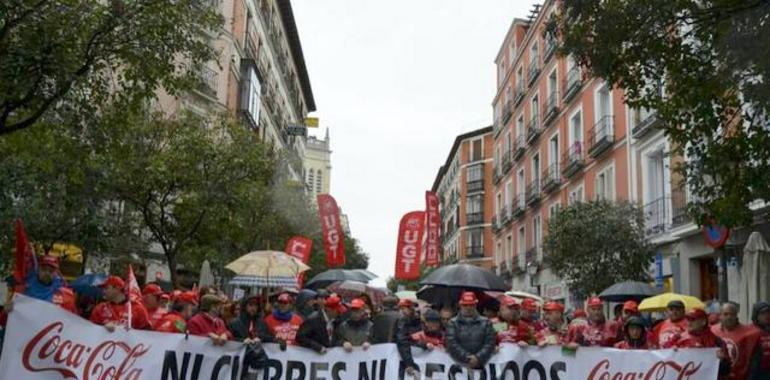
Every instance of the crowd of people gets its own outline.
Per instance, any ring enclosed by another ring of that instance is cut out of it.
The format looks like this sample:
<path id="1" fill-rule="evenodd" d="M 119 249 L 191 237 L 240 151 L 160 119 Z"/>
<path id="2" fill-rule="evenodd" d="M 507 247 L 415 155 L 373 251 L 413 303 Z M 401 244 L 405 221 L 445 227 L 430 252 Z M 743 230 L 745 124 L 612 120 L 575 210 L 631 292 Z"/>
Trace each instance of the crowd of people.
<path id="1" fill-rule="evenodd" d="M 558 345 L 571 349 L 594 346 L 631 350 L 670 348 L 715 347 L 720 361 L 720 379 L 770 379 L 770 303 L 762 302 L 753 305 L 751 324 L 741 324 L 738 319 L 739 305 L 732 302 L 722 304 L 717 317 L 711 317 L 702 309 L 687 309 L 681 301 L 672 301 L 667 306 L 667 318 L 652 323 L 639 312 L 637 303 L 629 300 L 616 308 L 614 319 L 605 315 L 606 304 L 597 297 L 588 298 L 584 309 L 577 309 L 565 316 L 565 306 L 555 301 L 546 302 L 540 307 L 531 299 L 519 300 L 506 296 L 481 308 L 474 292 L 464 292 L 455 304 L 418 307 L 418 303 L 410 299 L 384 298 L 381 305 L 374 305 L 365 294 L 348 302 L 324 290 L 303 289 L 297 292 L 280 292 L 266 299 L 258 295 L 246 296 L 238 302 L 232 302 L 222 293 L 212 288 L 165 293 L 158 284 L 150 283 L 144 286 L 141 299 L 133 299 L 127 294 L 125 280 L 111 275 L 101 285 L 103 300 L 84 310 L 77 306 L 75 294 L 58 275 L 58 263 L 55 258 L 44 257 L 27 282 L 25 292 L 28 296 L 53 303 L 112 331 L 127 325 L 131 306 L 131 328 L 208 337 L 216 346 L 235 340 L 246 344 L 251 365 L 257 369 L 268 359 L 260 343 L 277 343 L 282 350 L 292 346 L 306 347 L 324 355 L 331 347 L 341 347 L 349 353 L 357 349 L 367 350 L 372 344 L 395 343 L 408 373 L 412 374 L 419 369 L 412 356 L 412 347 L 428 350 L 443 349 L 456 361 L 472 368 L 482 367 L 504 343 L 533 348 Z M 5 324 L 5 314 L 13 311 L 11 302 L 0 316 L 0 326 Z"/>

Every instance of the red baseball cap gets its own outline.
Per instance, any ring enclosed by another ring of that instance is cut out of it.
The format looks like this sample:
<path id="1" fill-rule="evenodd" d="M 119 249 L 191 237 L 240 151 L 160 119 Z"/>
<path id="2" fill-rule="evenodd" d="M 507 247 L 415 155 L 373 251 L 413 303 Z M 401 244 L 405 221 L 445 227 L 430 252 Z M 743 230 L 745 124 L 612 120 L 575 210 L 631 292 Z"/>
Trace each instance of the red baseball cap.
<path id="1" fill-rule="evenodd" d="M 525 298 L 522 302 L 521 306 L 522 306 L 523 309 L 530 311 L 536 311 L 537 307 L 536 303 L 533 299 L 529 298 Z"/>
<path id="2" fill-rule="evenodd" d="M 358 298 L 351 300 L 351 306 L 350 304 L 351 309 L 355 310 L 364 308 L 366 305 L 365 301 L 359 298 Z"/>
<path id="3" fill-rule="evenodd" d="M 347 309 L 342 303 L 342 302 L 339 296 L 335 295 L 331 295 L 325 299 L 324 304 L 325 307 L 330 309 L 335 310 L 340 313 L 344 313 Z"/>
<path id="4" fill-rule="evenodd" d="M 565 308 L 563 304 L 553 301 L 549 301 L 544 304 L 543 309 L 545 311 L 555 311 L 564 312 Z"/>
<path id="5" fill-rule="evenodd" d="M 399 300 L 398 307 L 405 307 L 410 308 L 414 306 L 414 302 L 410 299 L 405 298 Z"/>
<path id="6" fill-rule="evenodd" d="M 473 292 L 463 292 L 460 298 L 459 304 L 463 306 L 470 306 L 478 304 L 478 300 L 476 296 Z"/>
<path id="7" fill-rule="evenodd" d="M 112 286 L 120 289 L 124 289 L 125 288 L 125 284 L 124 280 L 117 276 L 112 275 L 114 276 L 110 276 L 99 286 L 101 287 Z"/>
<path id="8" fill-rule="evenodd" d="M 160 297 L 162 300 L 169 301 L 171 297 L 166 293 L 162 293 Z"/>
<path id="9" fill-rule="evenodd" d="M 600 298 L 596 297 L 590 297 L 587 302 L 587 307 L 591 308 L 595 307 L 599 307 L 603 306 L 603 302 Z"/>
<path id="10" fill-rule="evenodd" d="M 195 292 L 189 291 L 185 291 L 187 292 L 182 292 L 176 297 L 175 301 L 178 302 L 189 303 L 195 305 L 199 304 L 198 303 L 198 296 Z"/>
<path id="11" fill-rule="evenodd" d="M 151 295 L 158 296 L 163 294 L 163 292 L 159 285 L 158 285 L 154 283 L 148 283 L 142 290 L 142 294 L 145 295 Z"/>
<path id="12" fill-rule="evenodd" d="M 628 300 L 630 301 L 626 301 L 623 305 L 623 309 L 622 310 L 631 312 L 632 313 L 638 313 L 638 305 L 635 301 L 631 300 Z"/>
<path id="13" fill-rule="evenodd" d="M 510 308 L 520 308 L 520 305 L 515 298 L 508 296 L 504 296 L 501 300 L 501 305 L 503 305 Z"/>
<path id="14" fill-rule="evenodd" d="M 576 318 L 586 318 L 587 316 L 587 315 L 584 309 L 576 309 L 573 314 L 573 317 Z"/>
<path id="15" fill-rule="evenodd" d="M 43 265 L 48 266 L 57 270 L 59 269 L 59 259 L 53 256 L 46 255 L 41 258 L 40 265 Z"/>
<path id="16" fill-rule="evenodd" d="M 696 308 L 686 313 L 685 317 L 689 320 L 705 319 L 709 318 L 707 314 L 704 310 L 699 308 Z"/>
<path id="17" fill-rule="evenodd" d="M 281 293 L 278 297 L 278 299 L 277 299 L 279 303 L 288 304 L 292 303 L 294 301 L 289 293 Z"/>

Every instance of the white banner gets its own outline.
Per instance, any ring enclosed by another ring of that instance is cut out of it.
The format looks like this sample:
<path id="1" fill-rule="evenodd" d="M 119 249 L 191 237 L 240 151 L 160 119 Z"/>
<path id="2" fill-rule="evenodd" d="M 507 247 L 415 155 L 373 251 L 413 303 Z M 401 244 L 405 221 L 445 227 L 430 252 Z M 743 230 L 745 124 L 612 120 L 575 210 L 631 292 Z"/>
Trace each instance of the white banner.
<path id="1" fill-rule="evenodd" d="M 23 296 L 17 296 L 9 321 L 0 361 L 0 378 L 5 379 L 154 380 L 239 380 L 244 369 L 244 346 L 233 341 L 222 347 L 214 347 L 209 339 L 175 334 L 119 329 L 112 333 L 53 305 Z M 414 348 L 414 358 L 420 370 L 416 379 L 535 380 L 568 380 L 576 379 L 599 380 L 634 380 L 717 379 L 718 363 L 714 349 L 696 349 L 641 351 L 626 351 L 596 348 L 582 348 L 571 354 L 558 347 L 521 349 L 517 346 L 505 344 L 484 368 L 471 371 L 455 362 L 442 350 L 426 352 Z M 306 349 L 293 347 L 281 352 L 276 345 L 266 345 L 265 350 L 269 358 L 267 366 L 256 378 L 264 380 L 387 380 L 404 378 L 404 373 L 395 344 L 374 345 L 367 351 L 357 348 L 349 354 L 337 347 L 322 355 Z"/>

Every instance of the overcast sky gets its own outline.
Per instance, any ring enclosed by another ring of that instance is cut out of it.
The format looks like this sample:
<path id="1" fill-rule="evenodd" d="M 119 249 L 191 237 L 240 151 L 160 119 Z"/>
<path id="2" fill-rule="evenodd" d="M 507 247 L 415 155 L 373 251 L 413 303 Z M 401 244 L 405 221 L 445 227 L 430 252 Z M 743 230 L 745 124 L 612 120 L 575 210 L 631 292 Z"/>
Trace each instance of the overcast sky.
<path id="1" fill-rule="evenodd" d="M 293 7 L 314 94 L 322 127 L 330 127 L 332 154 L 332 194 L 349 217 L 352 233 L 370 256 L 369 269 L 384 278 L 393 275 L 398 224 L 403 213 L 424 209 L 424 192 L 430 188 L 440 166 L 446 158 L 456 135 L 490 125 L 493 113 L 491 103 L 495 90 L 495 58 L 504 36 L 514 17 L 527 17 L 534 0 L 489 0 L 477 1 L 455 0 L 293 0 Z"/>

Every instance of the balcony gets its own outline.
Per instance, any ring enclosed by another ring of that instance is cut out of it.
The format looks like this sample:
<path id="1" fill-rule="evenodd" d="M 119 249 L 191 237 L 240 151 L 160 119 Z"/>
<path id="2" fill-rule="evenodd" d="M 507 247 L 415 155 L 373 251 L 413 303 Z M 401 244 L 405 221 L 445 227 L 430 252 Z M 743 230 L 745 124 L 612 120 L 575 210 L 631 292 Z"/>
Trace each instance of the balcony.
<path id="1" fill-rule="evenodd" d="M 547 194 L 558 188 L 561 182 L 559 168 L 557 163 L 553 163 L 544 170 L 542 174 L 542 191 Z"/>
<path id="2" fill-rule="evenodd" d="M 581 171 L 585 164 L 582 146 L 582 142 L 576 141 L 569 147 L 568 151 L 564 153 L 561 164 L 562 170 L 562 174 L 568 178 L 572 178 L 573 176 Z"/>
<path id="3" fill-rule="evenodd" d="M 645 235 L 649 237 L 663 233 L 667 228 L 667 216 L 666 209 L 669 198 L 665 197 L 661 197 L 643 206 L 643 212 L 645 219 Z"/>
<path id="4" fill-rule="evenodd" d="M 518 82 L 516 85 L 514 93 L 513 102 L 514 106 L 518 105 L 524 98 L 524 88 L 523 83 Z"/>
<path id="5" fill-rule="evenodd" d="M 495 119 L 493 125 L 493 133 L 496 138 L 503 129 L 503 125 L 500 120 L 501 119 Z"/>
<path id="6" fill-rule="evenodd" d="M 518 161 L 524 154 L 526 150 L 525 141 L 524 136 L 519 136 L 515 139 L 514 143 L 513 152 L 513 160 Z"/>
<path id="7" fill-rule="evenodd" d="M 573 66 L 568 72 L 567 77 L 564 88 L 564 98 L 563 100 L 565 103 L 571 100 L 579 91 L 582 84 L 581 72 L 579 66 Z"/>
<path id="8" fill-rule="evenodd" d="M 498 233 L 502 230 L 502 226 L 498 217 L 498 215 L 494 215 L 491 222 L 492 226 L 493 233 L 497 234 Z"/>
<path id="9" fill-rule="evenodd" d="M 525 201 L 524 194 L 520 194 L 516 197 L 514 198 L 511 207 L 513 217 L 517 218 L 525 214 Z"/>
<path id="10" fill-rule="evenodd" d="M 558 103 L 558 91 L 552 91 L 549 95 L 546 102 L 544 109 L 543 115 L 544 119 L 543 122 L 545 127 L 548 127 L 552 121 L 554 121 L 559 112 Z"/>
<path id="11" fill-rule="evenodd" d="M 502 180 L 503 176 L 503 174 L 501 170 L 501 166 L 495 165 L 493 167 L 493 182 L 496 186 Z"/>
<path id="12" fill-rule="evenodd" d="M 638 120 L 632 130 L 632 135 L 636 138 L 640 138 L 652 131 L 660 125 L 660 120 L 657 115 L 654 111 L 649 111 L 645 117 Z"/>
<path id="13" fill-rule="evenodd" d="M 476 212 L 474 213 L 467 213 L 466 216 L 466 225 L 471 226 L 469 225 L 474 225 L 483 224 L 484 222 L 484 216 L 483 212 Z"/>
<path id="14" fill-rule="evenodd" d="M 540 179 L 536 178 L 527 186 L 526 193 L 526 201 L 527 205 L 533 206 L 538 204 L 541 198 L 541 192 Z"/>
<path id="15" fill-rule="evenodd" d="M 502 156 L 502 175 L 504 175 L 508 173 L 512 167 L 513 165 L 512 159 L 512 155 L 511 151 L 506 151 Z"/>
<path id="16" fill-rule="evenodd" d="M 475 180 L 471 181 L 468 181 L 466 185 L 466 190 L 468 193 L 475 192 L 479 192 L 484 190 L 484 185 L 483 180 Z"/>
<path id="17" fill-rule="evenodd" d="M 198 73 L 198 77 L 200 81 L 200 90 L 204 93 L 211 96 L 216 96 L 217 88 L 217 72 L 205 66 L 200 68 Z"/>
<path id="18" fill-rule="evenodd" d="M 539 122 L 539 118 L 535 115 L 530 121 L 527 128 L 527 143 L 532 144 L 537 141 L 542 132 L 541 126 Z"/>
<path id="19" fill-rule="evenodd" d="M 545 39 L 545 47 L 543 59 L 544 63 L 548 62 L 548 61 L 554 54 L 556 50 L 557 46 L 556 38 L 550 33 L 548 33 Z"/>
<path id="20" fill-rule="evenodd" d="M 687 210 L 688 202 L 687 196 L 686 192 L 682 189 L 676 189 L 672 191 L 671 201 L 672 207 L 672 227 L 677 227 L 692 221 L 691 216 Z"/>
<path id="21" fill-rule="evenodd" d="M 591 157 L 596 158 L 611 148 L 614 142 L 614 120 L 612 115 L 605 115 L 597 122 L 589 132 L 589 147 L 588 152 Z"/>
<path id="22" fill-rule="evenodd" d="M 508 226 L 513 220 L 512 209 L 509 205 L 505 205 L 503 210 L 501 210 L 503 218 L 503 224 L 504 226 Z"/>
<path id="23" fill-rule="evenodd" d="M 518 275 L 526 273 L 524 268 L 521 265 L 519 261 L 519 256 L 514 254 L 513 258 L 512 265 L 510 270 L 512 275 Z"/>
<path id="24" fill-rule="evenodd" d="M 503 127 L 510 119 L 512 114 L 512 107 L 511 103 L 506 101 L 504 105 L 503 104 L 501 119 Z"/>
<path id="25" fill-rule="evenodd" d="M 484 256 L 484 252 L 483 245 L 468 245 L 470 246 L 466 246 L 466 257 L 470 259 L 481 258 L 485 257 Z"/>
<path id="26" fill-rule="evenodd" d="M 535 246 L 530 248 L 526 250 L 525 255 L 525 261 L 528 266 L 532 263 L 536 263 L 535 264 L 539 262 L 538 251 L 539 251 L 539 247 Z"/>
<path id="27" fill-rule="evenodd" d="M 527 77 L 528 81 L 528 85 L 532 85 L 537 78 L 540 73 L 540 69 L 537 61 L 537 57 L 536 57 L 530 61 L 528 69 L 528 75 Z"/>

